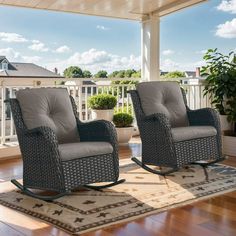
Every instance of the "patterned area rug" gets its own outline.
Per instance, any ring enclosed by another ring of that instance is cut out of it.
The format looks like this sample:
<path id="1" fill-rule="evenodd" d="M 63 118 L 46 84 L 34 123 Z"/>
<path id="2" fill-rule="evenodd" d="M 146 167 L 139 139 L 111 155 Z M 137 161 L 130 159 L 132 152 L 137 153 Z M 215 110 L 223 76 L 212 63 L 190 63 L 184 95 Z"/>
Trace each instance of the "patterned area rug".
<path id="1" fill-rule="evenodd" d="M 173 174 L 169 175 L 165 178 L 150 173 L 127 161 L 123 161 L 121 168 L 121 177 L 126 179 L 125 183 L 102 191 L 82 190 L 61 198 L 53 202 L 47 202 L 35 199 L 22 194 L 17 191 L 12 191 L 0 193 L 0 204 L 14 209 L 52 224 L 72 234 L 76 235 L 104 227 L 110 225 L 128 221 L 148 215 L 156 213 L 202 199 L 207 198 L 227 192 L 236 190 L 236 168 L 226 166 L 217 164 L 207 168 L 206 172 L 202 167 L 195 165 L 190 165 Z M 8 183 L 1 183 L 0 185 L 5 184 L 11 185 Z"/>

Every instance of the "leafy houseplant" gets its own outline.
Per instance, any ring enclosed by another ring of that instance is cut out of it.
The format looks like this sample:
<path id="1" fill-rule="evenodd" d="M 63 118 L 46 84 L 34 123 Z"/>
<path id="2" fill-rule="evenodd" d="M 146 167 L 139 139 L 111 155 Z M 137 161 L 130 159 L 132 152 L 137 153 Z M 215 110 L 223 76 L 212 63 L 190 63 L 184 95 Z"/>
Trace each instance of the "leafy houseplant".
<path id="1" fill-rule="evenodd" d="M 204 95 L 208 94 L 211 100 L 212 105 L 218 110 L 221 115 L 227 115 L 228 122 L 236 123 L 236 57 L 233 51 L 228 54 L 229 55 L 224 55 L 216 50 L 218 49 L 209 49 L 203 57 L 207 64 L 207 65 L 202 67 L 201 71 L 201 75 L 206 77 L 206 82 L 204 91 Z M 236 126 L 233 131 L 236 133 Z"/>
<path id="2" fill-rule="evenodd" d="M 114 107 L 116 106 L 117 102 L 117 101 L 116 97 L 108 94 L 97 94 L 99 95 L 94 95 L 89 98 L 88 103 L 89 106 L 92 110 L 92 118 L 95 119 L 104 119 L 110 121 L 112 121 L 113 116 L 114 112 Z"/>
<path id="3" fill-rule="evenodd" d="M 126 144 L 131 139 L 133 132 L 133 128 L 132 124 L 134 119 L 133 116 L 127 113 L 118 113 L 113 116 L 113 123 L 115 124 L 118 138 L 118 142 L 121 144 Z"/>

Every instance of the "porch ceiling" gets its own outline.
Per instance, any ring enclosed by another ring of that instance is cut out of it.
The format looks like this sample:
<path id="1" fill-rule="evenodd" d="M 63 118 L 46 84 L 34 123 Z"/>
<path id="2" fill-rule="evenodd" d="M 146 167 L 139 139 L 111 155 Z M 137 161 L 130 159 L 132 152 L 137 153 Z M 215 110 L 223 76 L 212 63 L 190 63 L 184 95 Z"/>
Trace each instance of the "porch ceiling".
<path id="1" fill-rule="evenodd" d="M 77 13 L 81 14 L 101 16 L 135 20 L 143 20 L 147 19 L 149 14 L 157 15 L 158 16 L 162 16 L 193 5 L 198 3 L 208 1 L 206 0 L 43 0 L 0 0 L 0 4 L 5 5 L 20 7 L 25 7 L 29 8 L 51 10 L 69 12 Z"/>

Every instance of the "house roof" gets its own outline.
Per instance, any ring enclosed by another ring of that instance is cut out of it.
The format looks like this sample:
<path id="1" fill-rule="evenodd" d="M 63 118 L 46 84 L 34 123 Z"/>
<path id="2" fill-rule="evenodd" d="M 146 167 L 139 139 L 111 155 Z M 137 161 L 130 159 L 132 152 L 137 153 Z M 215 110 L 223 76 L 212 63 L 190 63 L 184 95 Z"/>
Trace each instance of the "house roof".
<path id="1" fill-rule="evenodd" d="M 50 78 L 61 78 L 63 77 L 59 75 L 42 67 L 32 63 L 24 63 L 10 62 L 8 66 L 8 70 L 4 70 L 0 71 L 0 77 L 31 77 Z"/>
<path id="2" fill-rule="evenodd" d="M 191 6 L 198 3 L 208 1 L 206 0 L 161 0 L 163 1 L 155 0 L 78 0 L 37 0 L 20 0 L 0 0 L 0 4 L 12 6 L 24 7 L 38 9 L 50 10 L 59 11 L 70 12 L 89 15 L 101 16 L 126 19 L 135 20 L 144 20 L 148 19 L 149 15 L 159 16 L 163 16 L 184 8 Z"/>
<path id="3" fill-rule="evenodd" d="M 187 77 L 196 77 L 196 72 L 194 71 L 185 71 L 186 78 Z"/>
<path id="4" fill-rule="evenodd" d="M 7 60 L 8 61 L 5 56 L 0 56 L 0 64 L 3 60 Z"/>

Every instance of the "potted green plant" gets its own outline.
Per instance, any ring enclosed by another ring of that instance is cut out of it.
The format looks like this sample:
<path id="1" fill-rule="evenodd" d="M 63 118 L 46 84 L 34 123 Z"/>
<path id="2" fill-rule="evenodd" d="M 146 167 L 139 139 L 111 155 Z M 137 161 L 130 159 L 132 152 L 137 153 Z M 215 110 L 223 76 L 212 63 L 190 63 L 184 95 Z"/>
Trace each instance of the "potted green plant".
<path id="1" fill-rule="evenodd" d="M 99 95 L 94 95 L 90 97 L 89 96 L 88 103 L 89 106 L 92 110 L 92 119 L 96 120 L 99 119 L 104 119 L 110 121 L 112 121 L 113 116 L 114 112 L 114 107 L 116 106 L 117 102 L 117 101 L 116 97 L 108 94 L 97 94 Z"/>
<path id="2" fill-rule="evenodd" d="M 229 55 L 224 55 L 216 50 L 218 49 L 209 49 L 203 57 L 207 65 L 202 67 L 201 72 L 201 76 L 206 76 L 205 83 L 204 95 L 208 94 L 212 104 L 219 112 L 221 121 L 222 131 L 226 130 L 233 129 L 233 125 L 236 121 L 236 57 L 233 51 L 228 54 Z M 234 130 L 236 133 L 236 128 L 234 125 Z"/>
<path id="3" fill-rule="evenodd" d="M 134 119 L 132 115 L 127 113 L 122 112 L 115 114 L 113 117 L 113 122 L 115 125 L 117 133 L 118 138 L 118 142 L 121 144 L 127 144 L 128 142 L 131 138 L 133 133 L 133 129 L 134 129 L 132 125 Z"/>
<path id="4" fill-rule="evenodd" d="M 235 126 L 236 120 L 236 57 L 233 51 L 228 54 L 229 55 L 224 55 L 216 50 L 218 49 L 209 49 L 204 56 L 204 60 L 206 61 L 207 65 L 202 68 L 202 76 L 206 76 L 204 94 L 206 95 L 208 94 L 211 100 L 212 105 L 218 110 L 220 114 L 221 126 L 223 137 L 223 152 L 228 155 L 236 156 L 236 124 Z"/>

